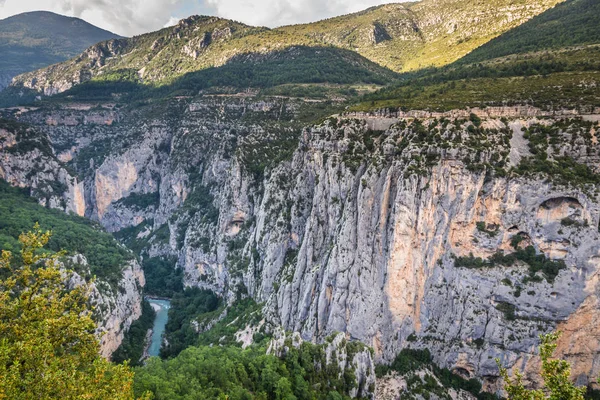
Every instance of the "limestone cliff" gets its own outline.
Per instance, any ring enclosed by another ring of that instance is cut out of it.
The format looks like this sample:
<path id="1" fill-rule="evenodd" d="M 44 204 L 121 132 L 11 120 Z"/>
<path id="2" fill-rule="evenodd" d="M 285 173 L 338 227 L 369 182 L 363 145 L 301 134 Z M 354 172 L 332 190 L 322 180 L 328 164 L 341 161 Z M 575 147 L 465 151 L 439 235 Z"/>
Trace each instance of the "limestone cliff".
<path id="1" fill-rule="evenodd" d="M 83 182 L 79 182 L 77 176 L 61 161 L 56 156 L 48 138 L 36 129 L 0 119 L 0 178 L 15 186 L 27 188 L 32 197 L 36 197 L 41 205 L 51 208 L 55 208 L 82 216 L 85 212 L 85 201 L 83 191 Z M 92 285 L 91 303 L 94 308 L 94 316 L 98 324 L 98 334 L 101 346 L 101 354 L 108 358 L 120 344 L 124 335 L 133 321 L 141 316 L 142 288 L 145 284 L 144 275 L 138 262 L 131 255 L 128 262 L 126 257 L 123 265 L 116 265 L 113 271 L 120 276 L 104 274 L 109 279 L 114 280 L 113 286 L 106 279 L 98 279 Z M 79 284 L 93 276 L 87 258 L 79 253 L 65 260 L 70 269 L 80 272 L 73 277 L 72 284 Z M 111 237 L 113 246 L 119 246 Z M 103 249 L 110 252 L 115 249 Z"/>
<path id="2" fill-rule="evenodd" d="M 562 354 L 576 363 L 577 378 L 582 384 L 598 375 L 599 346 L 596 342 L 600 206 L 597 194 L 599 148 L 596 138 L 598 115 L 594 110 L 584 116 L 568 110 L 545 115 L 539 110 L 515 107 L 454 112 L 446 115 L 417 114 L 353 115 L 329 119 L 322 124 L 304 128 L 296 119 L 304 103 L 280 99 L 224 98 L 206 96 L 195 100 L 178 99 L 166 104 L 134 109 L 74 107 L 52 110 L 51 121 L 40 110 L 22 114 L 20 118 L 42 128 L 83 178 L 85 213 L 139 248 L 143 257 L 175 256 L 188 285 L 208 287 L 228 296 L 245 293 L 266 304 L 264 312 L 271 323 L 300 334 L 304 340 L 322 341 L 332 333 L 343 332 L 348 339 L 361 341 L 372 347 L 377 361 L 390 361 L 404 347 L 429 348 L 437 362 L 466 377 L 480 377 L 493 391 L 497 379 L 496 356 L 509 366 L 533 373 L 539 334 L 559 328 L 567 332 L 559 348 Z M 99 122 L 86 126 L 86 118 Z"/>
<path id="3" fill-rule="evenodd" d="M 132 259 L 123 269 L 121 278 L 118 284 L 118 289 L 116 293 L 107 288 L 105 282 L 99 281 L 91 284 L 91 302 L 94 308 L 94 317 L 98 322 L 98 327 L 96 332 L 100 339 L 100 351 L 102 356 L 109 358 L 121 343 L 125 334 L 133 322 L 141 316 L 142 295 L 141 290 L 145 283 L 144 275 L 138 262 Z M 85 268 L 89 265 L 87 260 L 82 254 L 70 258 L 70 262 Z M 85 280 L 76 272 L 71 279 L 70 285 L 75 286 L 83 284 Z"/>

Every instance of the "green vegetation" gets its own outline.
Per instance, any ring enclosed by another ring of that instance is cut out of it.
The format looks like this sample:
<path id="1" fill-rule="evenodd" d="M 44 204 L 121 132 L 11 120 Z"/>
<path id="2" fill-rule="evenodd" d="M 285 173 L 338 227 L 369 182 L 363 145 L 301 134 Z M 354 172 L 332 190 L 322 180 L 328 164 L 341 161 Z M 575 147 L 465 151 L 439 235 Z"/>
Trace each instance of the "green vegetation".
<path id="1" fill-rule="evenodd" d="M 71 290 L 65 285 L 73 272 L 59 268 L 58 260 L 61 253 L 50 254 L 41 250 L 51 239 L 50 231 L 42 232 L 36 224 L 34 231 L 19 236 L 20 253 L 18 258 L 12 259 L 11 252 L 3 251 L 0 260 L 0 348 L 0 399 L 35 399 L 104 399 L 129 400 L 133 398 L 132 388 L 133 374 L 127 365 L 116 366 L 108 362 L 99 355 L 99 343 L 94 333 L 96 326 L 92 318 L 92 313 L 88 306 L 89 287 L 85 284 Z"/>
<path id="2" fill-rule="evenodd" d="M 556 6 L 492 40 L 485 45 L 476 49 L 464 57 L 460 62 L 471 63 L 514 54 L 531 52 L 597 43 L 600 43 L 600 26 L 596 17 L 600 14 L 600 4 L 594 0 L 568 0 L 556 5 Z"/>
<path id="3" fill-rule="evenodd" d="M 193 325 L 193 321 L 203 314 L 209 313 L 216 310 L 220 303 L 219 299 L 213 292 L 196 288 L 187 288 L 181 293 L 175 293 L 171 301 L 171 308 L 169 309 L 168 318 L 164 335 L 169 345 L 162 347 L 160 352 L 162 357 L 166 358 L 175 356 L 188 347 L 197 343 L 198 337 L 198 333 Z"/>
<path id="4" fill-rule="evenodd" d="M 419 109 L 442 111 L 472 107 L 531 105 L 546 109 L 561 108 L 580 108 L 600 105 L 600 92 L 596 83 L 600 81 L 600 74 L 596 71 L 575 71 L 550 74 L 546 76 L 538 75 L 526 77 L 521 76 L 494 78 L 472 78 L 445 81 L 441 83 L 427 84 L 418 80 L 407 80 L 403 86 L 394 86 L 366 96 L 360 104 L 351 108 L 355 111 L 367 111 L 381 108 L 404 109 L 402 110 Z"/>
<path id="5" fill-rule="evenodd" d="M 47 137 L 39 134 L 36 130 L 29 128 L 27 125 L 11 120 L 0 118 L 0 128 L 14 134 L 16 143 L 10 147 L 4 150 L 5 151 L 10 154 L 14 154 L 23 155 L 36 150 L 40 151 L 44 156 L 52 156 L 53 154 L 51 145 Z"/>
<path id="6" fill-rule="evenodd" d="M 586 387 L 576 387 L 571 380 L 571 365 L 565 360 L 551 358 L 557 347 L 557 341 L 560 336 L 560 332 L 540 336 L 540 355 L 541 361 L 540 374 L 543 379 L 543 386 L 539 389 L 526 389 L 523 383 L 523 376 L 518 370 L 514 371 L 514 377 L 510 377 L 506 368 L 502 367 L 500 359 L 496 359 L 500 372 L 501 377 L 504 381 L 504 389 L 511 400 L 542 400 L 546 399 L 577 400 L 584 400 L 586 392 Z"/>
<path id="7" fill-rule="evenodd" d="M 259 137 L 243 138 L 238 145 L 237 156 L 246 172 L 252 176 L 257 182 L 261 182 L 264 178 L 265 170 L 282 162 L 291 158 L 298 145 L 299 131 L 292 128 L 281 126 L 278 130 L 273 129 L 273 133 Z"/>
<path id="8" fill-rule="evenodd" d="M 175 358 L 163 361 L 157 358 L 151 358 L 145 367 L 136 369 L 134 387 L 135 393 L 153 392 L 155 400 L 204 399 L 255 400 L 310 400 L 314 399 L 333 400 L 348 400 L 348 391 L 357 385 L 352 370 L 340 371 L 336 365 L 327 365 L 323 346 L 305 342 L 298 348 L 289 345 L 289 351 L 280 358 L 266 354 L 265 348 L 253 346 L 245 350 L 232 346 L 198 347 L 191 347 L 183 351 Z"/>
<path id="9" fill-rule="evenodd" d="M 121 344 L 112 355 L 112 362 L 121 363 L 128 361 L 130 366 L 137 366 L 142 365 L 140 361 L 143 355 L 144 349 L 146 345 L 146 336 L 149 329 L 152 329 L 156 313 L 148 301 L 144 300 L 142 303 L 142 314 L 139 319 L 133 322 L 125 335 Z"/>
<path id="10" fill-rule="evenodd" d="M 391 71 L 417 70 L 430 66 L 443 66 L 455 61 L 500 34 L 556 4 L 558 0 L 542 0 L 533 5 L 525 1 L 495 0 L 495 7 L 511 7 L 511 19 L 500 19 L 489 3 L 466 4 L 448 0 L 438 1 L 426 0 L 418 3 L 391 4 L 372 8 L 361 12 L 304 25 L 288 26 L 275 29 L 255 28 L 232 21 L 210 17 L 191 17 L 176 26 L 128 39 L 97 45 L 97 51 L 101 55 L 102 75 L 96 66 L 90 67 L 83 57 L 42 72 L 47 81 L 56 82 L 86 72 L 93 80 L 81 90 L 73 89 L 70 93 L 82 100 L 87 96 L 107 98 L 116 93 L 135 91 L 140 79 L 136 73 L 143 69 L 143 85 L 156 88 L 151 97 L 163 97 L 165 90 L 175 95 L 195 95 L 202 89 L 222 87 L 257 87 L 266 88 L 284 84 L 313 83 L 343 84 L 369 83 L 389 83 L 394 77 Z M 461 19 L 461 23 L 448 29 L 448 18 Z M 478 19 L 465 19 L 463 15 L 477 15 Z M 32 73 L 22 80 L 36 79 Z M 432 18 L 443 14 L 447 19 Z"/>
<path id="11" fill-rule="evenodd" d="M 526 175 L 543 173 L 549 175 L 554 182 L 561 185 L 585 187 L 600 184 L 600 175 L 594 172 L 588 165 L 579 163 L 567 155 L 561 155 L 560 149 L 561 145 L 571 143 L 583 139 L 591 145 L 591 137 L 590 130 L 593 124 L 572 120 L 567 120 L 550 126 L 539 124 L 533 125 L 525 131 L 524 136 L 529 142 L 529 148 L 533 156 L 522 160 L 514 172 L 520 175 Z"/>
<path id="12" fill-rule="evenodd" d="M 500 266 L 511 267 L 518 261 L 524 262 L 529 268 L 529 276 L 525 278 L 523 283 L 532 282 L 538 282 L 542 279 L 537 276 L 537 272 L 542 272 L 545 278 L 549 283 L 553 283 L 560 270 L 565 269 L 567 265 L 561 260 L 555 261 L 548 258 L 543 254 L 537 254 L 534 246 L 528 246 L 523 249 L 517 249 L 512 254 L 504 255 L 501 251 L 495 254 L 487 260 L 471 255 L 467 257 L 456 257 L 455 262 L 455 268 L 490 268 Z"/>
<path id="13" fill-rule="evenodd" d="M 171 301 L 171 307 L 169 311 L 169 319 L 165 331 L 168 346 L 161 348 L 161 357 L 166 358 L 174 357 L 187 347 L 199 345 L 208 346 L 240 346 L 235 337 L 235 333 L 249 326 L 258 326 L 262 318 L 261 307 L 251 299 L 239 300 L 227 307 L 213 292 L 196 288 L 186 288 L 184 292 L 175 294 Z M 265 338 L 262 328 L 254 337 L 254 343 L 262 343 Z"/>
<path id="14" fill-rule="evenodd" d="M 423 350 L 404 348 L 396 357 L 392 363 L 388 365 L 380 364 L 376 366 L 376 375 L 380 379 L 390 372 L 394 371 L 406 377 L 408 386 L 407 391 L 407 398 L 412 398 L 411 395 L 418 395 L 427 396 L 435 394 L 443 398 L 444 389 L 452 388 L 456 390 L 464 390 L 470 393 L 480 400 L 494 400 L 498 397 L 482 391 L 482 384 L 476 379 L 467 380 L 445 368 L 441 368 L 432 362 L 432 357 L 428 349 Z M 414 373 L 422 370 L 427 370 L 431 372 L 435 378 L 427 373 L 424 382 Z M 437 383 L 435 377 L 439 380 L 442 386 Z"/>
<path id="15" fill-rule="evenodd" d="M 157 207 L 160 199 L 160 192 L 153 192 L 151 193 L 132 193 L 128 196 L 118 201 L 117 203 L 129 208 L 135 208 L 133 209 L 143 210 L 147 208 L 152 206 Z"/>
<path id="16" fill-rule="evenodd" d="M 144 289 L 145 293 L 156 296 L 171 298 L 177 293 L 181 293 L 184 289 L 183 284 L 183 269 L 174 267 L 176 266 L 176 257 L 157 257 L 144 259 L 142 265 L 144 271 L 146 282 Z"/>
<path id="17" fill-rule="evenodd" d="M 249 298 L 243 300 L 239 300 L 227 308 L 227 312 L 225 316 L 213 325 L 209 331 L 205 332 L 199 336 L 198 344 L 210 346 L 213 345 L 227 345 L 240 346 L 235 337 L 235 333 L 249 326 L 258 326 L 262 318 L 262 306 Z M 211 313 L 203 314 L 196 319 L 201 326 L 211 322 L 223 312 L 225 308 L 221 307 Z M 264 331 L 255 333 L 254 342 L 259 343 L 265 338 Z"/>
<path id="18" fill-rule="evenodd" d="M 100 41 L 119 37 L 114 34 L 96 27 L 78 18 L 73 18 L 47 12 L 30 12 L 13 16 L 0 21 L 0 70 L 0 90 L 4 79 L 2 76 L 11 77 L 21 73 L 31 71 L 70 59 L 83 51 L 90 46 Z"/>
<path id="19" fill-rule="evenodd" d="M 60 211 L 42 207 L 22 189 L 14 188 L 4 181 L 0 180 L 0 249 L 19 252 L 21 245 L 17 239 L 20 233 L 37 223 L 44 229 L 49 229 L 56 232 L 48 242 L 47 250 L 54 252 L 65 249 L 69 254 L 82 254 L 86 257 L 90 267 L 89 271 L 83 269 L 79 266 L 74 266 L 75 270 L 86 279 L 96 276 L 100 281 L 108 283 L 112 289 L 116 290 L 121 279 L 123 265 L 133 257 L 124 247 L 120 246 L 112 236 L 101 229 L 99 225 L 84 218 L 66 214 Z"/>
<path id="20" fill-rule="evenodd" d="M 484 233 L 491 237 L 492 237 L 496 236 L 498 232 L 496 226 L 496 229 L 489 230 L 487 224 L 483 221 L 478 221 L 476 224 L 477 230 Z"/>
<path id="21" fill-rule="evenodd" d="M 339 85 L 372 84 L 382 85 L 394 80 L 397 74 L 369 61 L 350 51 L 331 47 L 316 48 L 300 46 L 264 55 L 260 53 L 241 54 L 224 65 L 200 70 L 182 75 L 163 84 L 142 84 L 136 72 L 128 69 L 105 74 L 77 86 L 55 97 L 57 100 L 75 98 L 80 101 L 101 100 L 113 100 L 113 95 L 118 94 L 121 102 L 133 102 L 143 99 L 158 99 L 179 96 L 193 96 L 212 87 L 213 91 L 226 93 L 239 91 L 249 88 L 259 88 L 264 89 L 278 87 L 276 94 L 289 96 L 298 91 L 291 84 L 335 84 Z"/>
<path id="22" fill-rule="evenodd" d="M 201 213 L 203 221 L 210 223 L 215 223 L 218 221 L 219 211 L 214 205 L 214 197 L 211 193 L 208 187 L 201 185 L 196 185 L 186 199 L 180 212 L 183 213 L 188 212 L 191 214 Z"/>

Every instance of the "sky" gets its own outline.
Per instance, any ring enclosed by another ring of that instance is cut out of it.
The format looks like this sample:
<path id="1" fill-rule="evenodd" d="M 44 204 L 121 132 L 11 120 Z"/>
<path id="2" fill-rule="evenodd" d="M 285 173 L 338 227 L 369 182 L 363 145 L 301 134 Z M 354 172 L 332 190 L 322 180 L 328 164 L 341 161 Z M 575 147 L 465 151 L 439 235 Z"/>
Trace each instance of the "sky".
<path id="1" fill-rule="evenodd" d="M 236 20 L 250 25 L 274 27 L 291 24 L 309 22 L 362 10 L 372 6 L 393 2 L 393 0 L 0 0 L 0 20 L 22 12 L 43 10 L 81 18 L 95 25 L 124 36 L 131 36 L 157 30 L 163 27 L 176 24 L 178 20 L 194 14 L 203 15 L 211 15 Z"/>

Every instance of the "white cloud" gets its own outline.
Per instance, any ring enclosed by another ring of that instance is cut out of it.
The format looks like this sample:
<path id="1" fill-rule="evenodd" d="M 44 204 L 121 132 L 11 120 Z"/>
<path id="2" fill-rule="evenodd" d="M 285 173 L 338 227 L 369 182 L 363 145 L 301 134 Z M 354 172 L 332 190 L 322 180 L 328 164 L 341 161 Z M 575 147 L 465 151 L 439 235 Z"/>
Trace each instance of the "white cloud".
<path id="1" fill-rule="evenodd" d="M 273 27 L 290 24 L 308 22 L 361 10 L 371 6 L 391 2 L 388 0 L 0 0 L 0 19 L 22 12 L 38 10 L 45 10 L 82 18 L 91 23 L 119 34 L 130 36 L 156 30 L 168 25 L 172 25 L 178 20 L 193 14 L 208 14 L 232 19 L 249 24 Z"/>

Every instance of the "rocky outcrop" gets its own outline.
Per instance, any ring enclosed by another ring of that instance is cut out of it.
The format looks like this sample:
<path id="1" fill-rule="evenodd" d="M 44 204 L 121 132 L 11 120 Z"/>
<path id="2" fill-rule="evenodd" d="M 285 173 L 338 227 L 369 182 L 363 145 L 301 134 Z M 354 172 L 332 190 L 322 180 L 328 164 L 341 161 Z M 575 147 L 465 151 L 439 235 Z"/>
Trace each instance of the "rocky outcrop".
<path id="1" fill-rule="evenodd" d="M 41 204 L 52 208 L 56 208 L 79 215 L 83 215 L 85 211 L 85 201 L 83 191 L 83 184 L 65 168 L 63 164 L 55 157 L 48 140 L 44 135 L 31 129 L 0 123 L 0 178 L 16 186 L 29 188 L 32 196 L 36 197 Z"/>
<path id="2" fill-rule="evenodd" d="M 446 388 L 433 371 L 427 368 L 421 368 L 423 369 L 403 375 L 393 372 L 389 373 L 382 377 L 377 379 L 375 399 L 380 400 L 398 400 L 415 394 L 433 400 L 447 399 L 456 400 L 476 400 L 475 396 L 468 392 L 460 389 Z"/>
<path id="3" fill-rule="evenodd" d="M 231 298 L 245 293 L 266 304 L 263 312 L 268 322 L 298 333 L 303 340 L 322 341 L 334 332 L 343 332 L 348 340 L 362 341 L 373 348 L 376 361 L 390 361 L 404 347 L 430 348 L 436 362 L 468 378 L 479 377 L 494 391 L 498 372 L 493 358 L 499 357 L 505 365 L 534 373 L 538 335 L 558 328 L 595 334 L 596 276 L 598 272 L 600 206 L 593 181 L 600 150 L 593 139 L 594 113 L 571 120 L 566 114 L 541 117 L 535 109 L 517 108 L 481 111 L 482 121 L 468 120 L 477 110 L 461 110 L 441 115 L 415 112 L 409 115 L 354 115 L 350 118 L 331 118 L 321 125 L 302 129 L 291 121 L 303 104 L 282 99 L 218 98 L 206 97 L 188 102 L 179 98 L 164 109 L 149 108 L 117 112 L 119 124 L 95 126 L 91 132 L 85 125 L 47 124 L 39 111 L 26 112 L 21 118 L 42 127 L 56 146 L 69 141 L 73 164 L 84 177 L 86 214 L 140 246 L 144 257 L 175 256 L 188 285 L 206 287 Z M 540 125 L 557 125 L 559 141 L 545 149 L 550 160 L 566 156 L 579 165 L 591 167 L 568 186 L 560 177 L 526 170 L 523 162 L 532 156 L 528 139 Z M 561 341 L 560 352 L 576 362 L 580 382 L 597 377 L 600 355 L 585 335 L 572 334 Z M 512 254 L 529 248 L 555 270 L 545 272 Z M 67 112 L 80 121 L 97 110 L 54 110 L 52 117 L 57 121 Z M 497 258 L 499 250 L 514 258 Z"/>
<path id="4" fill-rule="evenodd" d="M 325 356 L 325 365 L 317 365 L 318 368 L 328 368 L 331 364 L 337 369 L 340 378 L 347 372 L 354 375 L 356 385 L 348 394 L 353 398 L 373 398 L 376 380 L 374 362 L 371 351 L 363 345 L 355 346 L 348 345 L 347 337 L 341 333 L 329 336 L 323 345 L 323 349 Z M 285 332 L 281 330 L 274 331 L 274 339 L 270 342 L 267 353 L 276 355 L 280 357 L 288 352 L 292 348 L 298 348 L 302 345 L 303 341 L 299 334 L 295 333 L 288 336 Z"/>
<path id="5" fill-rule="evenodd" d="M 111 289 L 105 282 L 99 281 L 90 284 L 91 288 L 90 299 L 91 303 L 94 308 L 94 317 L 98 324 L 96 332 L 100 340 L 100 354 L 108 359 L 119 346 L 132 323 L 141 316 L 142 289 L 145 284 L 144 275 L 138 262 L 133 260 L 123 267 L 121 279 L 116 290 Z M 78 265 L 79 269 L 88 267 L 88 263 L 85 257 L 80 254 L 71 258 L 70 262 Z M 83 284 L 84 280 L 80 275 L 75 273 L 71 278 L 70 285 L 75 286 Z"/>

